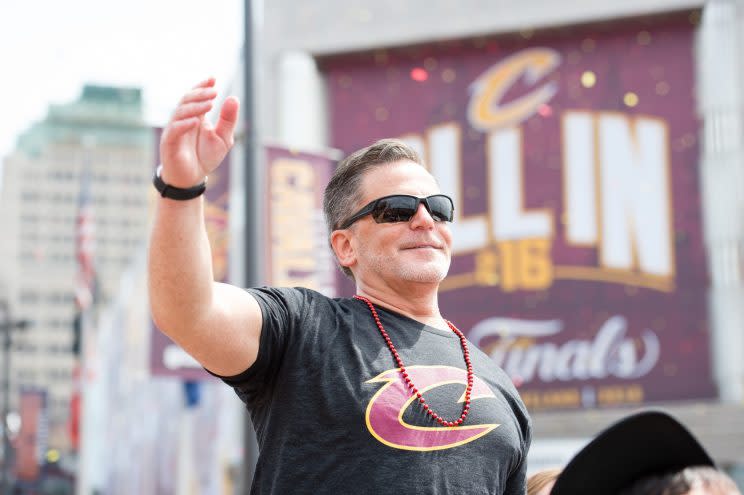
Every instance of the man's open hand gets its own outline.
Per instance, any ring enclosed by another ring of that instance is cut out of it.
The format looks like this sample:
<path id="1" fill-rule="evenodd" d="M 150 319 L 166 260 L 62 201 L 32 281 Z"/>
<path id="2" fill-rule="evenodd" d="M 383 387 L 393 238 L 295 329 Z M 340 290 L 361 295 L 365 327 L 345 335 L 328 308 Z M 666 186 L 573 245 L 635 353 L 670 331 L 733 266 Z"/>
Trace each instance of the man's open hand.
<path id="1" fill-rule="evenodd" d="M 196 86 L 184 95 L 163 132 L 160 145 L 160 158 L 163 166 L 162 177 L 165 182 L 173 186 L 183 188 L 191 187 L 202 182 L 206 176 L 220 164 L 234 143 L 234 130 L 238 119 L 239 103 L 236 97 L 228 97 L 223 103 L 217 123 L 213 126 L 205 117 L 212 107 L 214 99 L 217 95 L 214 78 L 209 78 Z"/>

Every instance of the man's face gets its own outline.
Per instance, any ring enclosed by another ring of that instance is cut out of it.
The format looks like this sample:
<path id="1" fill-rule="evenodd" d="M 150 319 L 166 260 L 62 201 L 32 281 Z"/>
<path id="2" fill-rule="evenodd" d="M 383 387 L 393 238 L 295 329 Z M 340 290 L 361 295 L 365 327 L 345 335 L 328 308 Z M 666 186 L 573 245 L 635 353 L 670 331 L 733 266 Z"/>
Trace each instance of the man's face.
<path id="1" fill-rule="evenodd" d="M 357 221 L 352 227 L 354 234 L 352 241 L 356 255 L 356 264 L 353 268 L 356 280 L 368 283 L 382 282 L 388 285 L 403 282 L 439 283 L 446 275 L 450 264 L 452 235 L 447 223 L 434 221 L 424 205 L 420 203 L 416 215 L 407 222 L 377 224 L 369 214 Z M 356 205 L 357 209 L 378 198 L 394 194 L 405 194 L 420 197 L 424 197 L 441 192 L 434 179 L 421 165 L 405 160 L 373 168 L 364 175 L 361 188 L 362 196 Z"/>

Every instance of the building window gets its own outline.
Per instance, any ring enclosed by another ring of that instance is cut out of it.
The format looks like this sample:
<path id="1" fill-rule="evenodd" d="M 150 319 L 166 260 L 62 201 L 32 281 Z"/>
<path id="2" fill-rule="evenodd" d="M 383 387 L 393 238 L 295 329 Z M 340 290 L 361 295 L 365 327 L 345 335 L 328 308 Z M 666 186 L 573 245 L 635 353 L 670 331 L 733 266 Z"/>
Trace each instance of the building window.
<path id="1" fill-rule="evenodd" d="M 68 381 L 71 377 L 70 373 L 67 369 L 59 368 L 51 368 L 53 369 L 48 369 L 46 374 L 48 379 L 51 381 L 62 382 Z"/>
<path id="2" fill-rule="evenodd" d="M 38 292 L 34 291 L 21 291 L 20 296 L 20 301 L 23 303 L 34 303 L 38 302 L 39 298 L 39 296 Z"/>
<path id="3" fill-rule="evenodd" d="M 22 352 L 29 354 L 34 354 L 37 350 L 37 346 L 33 344 L 26 342 L 15 342 L 13 346 L 15 351 Z"/>
<path id="4" fill-rule="evenodd" d="M 32 382 L 36 379 L 36 373 L 34 370 L 26 369 L 20 369 L 16 371 L 16 375 L 19 381 L 23 381 L 27 383 Z"/>

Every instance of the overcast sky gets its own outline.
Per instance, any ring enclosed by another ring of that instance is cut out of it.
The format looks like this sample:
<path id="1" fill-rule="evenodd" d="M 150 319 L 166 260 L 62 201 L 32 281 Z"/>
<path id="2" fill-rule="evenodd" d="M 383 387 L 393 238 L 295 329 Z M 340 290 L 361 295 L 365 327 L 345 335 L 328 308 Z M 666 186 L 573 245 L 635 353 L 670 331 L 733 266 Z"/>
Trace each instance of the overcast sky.
<path id="1" fill-rule="evenodd" d="M 0 3 L 0 66 L 4 75 L 0 92 L 3 115 L 0 119 L 0 162 L 14 147 L 17 136 L 35 121 L 43 119 L 50 103 L 63 103 L 75 100 L 86 83 L 143 88 L 147 123 L 163 125 L 181 94 L 201 79 L 211 75 L 218 78 L 217 85 L 221 89 L 229 84 L 237 72 L 242 43 L 243 0 L 61 0 L 13 0 Z"/>

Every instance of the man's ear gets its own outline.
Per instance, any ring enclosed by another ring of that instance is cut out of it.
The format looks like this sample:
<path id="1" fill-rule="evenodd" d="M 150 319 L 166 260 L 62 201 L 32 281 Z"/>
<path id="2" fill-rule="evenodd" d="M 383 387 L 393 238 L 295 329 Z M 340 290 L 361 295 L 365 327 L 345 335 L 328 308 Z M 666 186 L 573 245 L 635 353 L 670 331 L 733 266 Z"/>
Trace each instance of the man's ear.
<path id="1" fill-rule="evenodd" d="M 356 254 L 352 242 L 352 233 L 347 229 L 342 230 L 337 230 L 331 233 L 330 242 L 332 248 L 341 266 L 349 268 L 356 264 Z"/>

